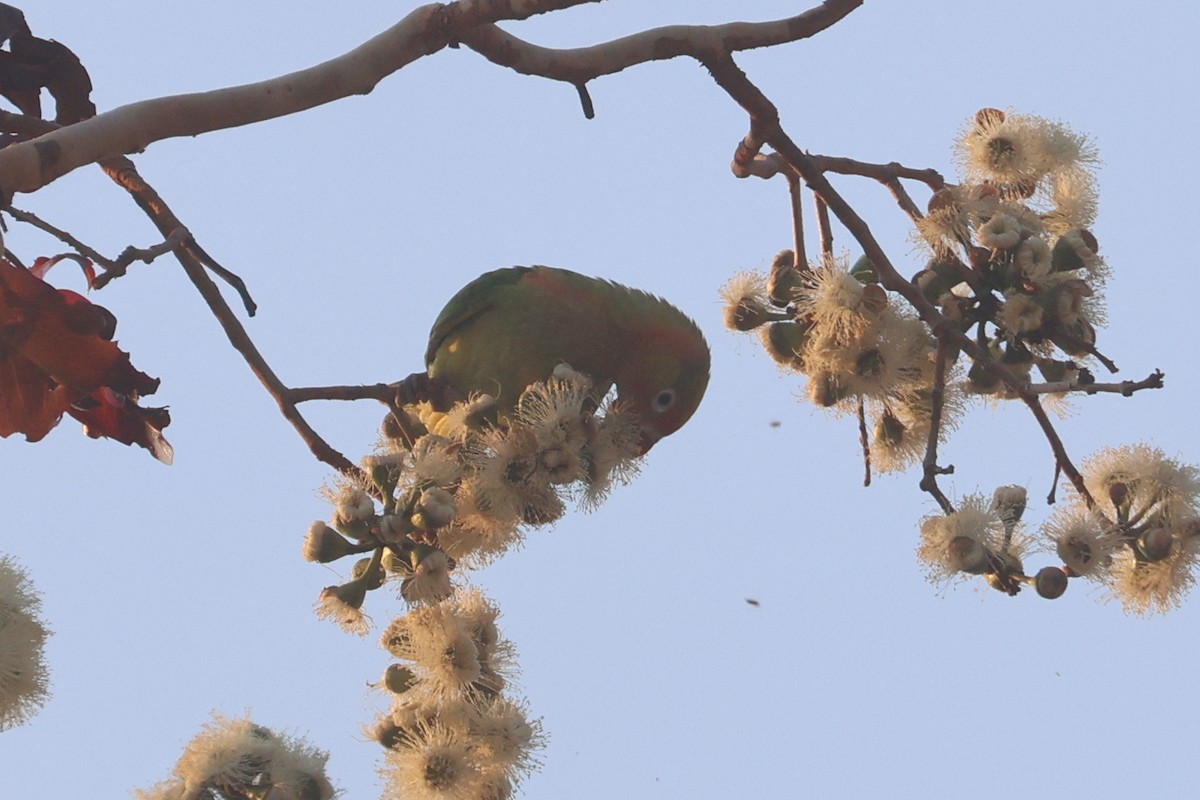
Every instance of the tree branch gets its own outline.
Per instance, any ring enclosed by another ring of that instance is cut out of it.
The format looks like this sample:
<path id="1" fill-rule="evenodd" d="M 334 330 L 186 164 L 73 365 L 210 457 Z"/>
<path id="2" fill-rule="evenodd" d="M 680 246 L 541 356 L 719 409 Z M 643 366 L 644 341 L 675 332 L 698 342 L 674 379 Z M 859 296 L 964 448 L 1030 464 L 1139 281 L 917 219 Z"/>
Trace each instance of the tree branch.
<path id="1" fill-rule="evenodd" d="M 370 93 L 381 80 L 419 58 L 434 53 L 459 39 L 474 26 L 502 20 L 521 20 L 533 15 L 599 0 L 458 0 L 449 3 L 424 5 L 412 11 L 397 24 L 344 55 L 315 66 L 261 82 L 206 92 L 158 98 L 130 104 L 0 150 L 0 187 L 6 200 L 17 192 L 32 192 L 81 166 L 145 149 L 153 142 L 241 126 L 295 113 L 350 96 Z"/>
<path id="2" fill-rule="evenodd" d="M 944 405 L 945 379 L 949 357 L 949 352 L 945 338 L 939 335 L 937 341 L 935 368 L 931 393 L 931 407 L 930 426 L 926 446 L 926 452 L 922 462 L 923 472 L 919 486 L 936 500 L 945 514 L 954 513 L 953 505 L 940 489 L 937 480 L 939 474 L 953 474 L 953 466 L 941 467 L 937 466 L 937 455 Z"/>
<path id="3" fill-rule="evenodd" d="M 781 127 L 777 108 L 726 54 L 704 62 L 715 80 L 750 115 L 752 130 L 760 131 L 763 138 L 807 184 L 856 240 L 873 263 L 884 287 L 903 296 L 938 337 L 939 343 L 947 341 L 966 353 L 978 364 L 1000 380 L 1027 405 L 1045 435 L 1057 463 L 1089 507 L 1095 503 L 1036 395 L 1027 389 L 1027 382 L 991 356 L 947 319 L 914 285 L 899 274 L 865 222 L 835 190 L 812 158 L 801 150 Z"/>
<path id="4" fill-rule="evenodd" d="M 1160 389 L 1164 387 L 1165 374 L 1160 370 L 1155 370 L 1151 375 L 1139 381 L 1124 381 L 1117 383 L 1093 383 L 1076 380 L 1028 384 L 1026 388 L 1032 394 L 1042 394 L 1076 392 L 1089 394 L 1106 393 L 1116 393 L 1127 397 L 1138 391 L 1145 389 Z"/>
<path id="5" fill-rule="evenodd" d="M 753 23 L 736 22 L 713 26 L 695 25 L 678 25 L 659 27 L 591 46 L 569 49 L 557 49 L 538 46 L 517 37 L 493 25 L 480 25 L 462 34 L 458 40 L 494 63 L 522 74 L 562 81 L 578 86 L 598 77 L 616 73 L 638 64 L 684 56 L 698 58 L 715 53 L 728 53 L 789 43 L 810 37 L 832 26 L 862 4 L 863 0 L 826 0 L 822 4 L 798 15 L 778 20 Z"/>

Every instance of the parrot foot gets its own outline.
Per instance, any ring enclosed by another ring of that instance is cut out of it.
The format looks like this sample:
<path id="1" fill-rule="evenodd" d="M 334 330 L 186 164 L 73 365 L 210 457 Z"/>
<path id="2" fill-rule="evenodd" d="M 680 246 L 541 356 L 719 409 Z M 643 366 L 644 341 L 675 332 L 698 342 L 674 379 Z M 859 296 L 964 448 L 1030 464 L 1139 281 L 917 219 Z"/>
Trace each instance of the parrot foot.
<path id="1" fill-rule="evenodd" d="M 396 390 L 395 404 L 399 406 L 413 405 L 419 403 L 429 403 L 433 410 L 444 413 L 449 411 L 452 406 L 463 399 L 460 395 L 442 380 L 430 376 L 425 372 L 412 374 L 395 384 Z"/>

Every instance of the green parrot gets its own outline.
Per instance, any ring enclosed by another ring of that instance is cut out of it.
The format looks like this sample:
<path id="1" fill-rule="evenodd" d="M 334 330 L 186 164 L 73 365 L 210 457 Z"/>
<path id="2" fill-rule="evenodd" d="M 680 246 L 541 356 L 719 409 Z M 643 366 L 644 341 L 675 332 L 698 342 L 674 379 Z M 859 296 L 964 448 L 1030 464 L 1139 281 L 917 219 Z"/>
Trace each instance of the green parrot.
<path id="1" fill-rule="evenodd" d="M 511 412 L 525 387 L 548 378 L 561 363 L 593 379 L 595 392 L 602 395 L 615 385 L 619 402 L 639 416 L 641 453 L 648 451 L 655 442 L 679 429 L 696 412 L 709 380 L 710 352 L 698 325 L 671 304 L 645 292 L 559 268 L 537 266 L 501 268 L 484 274 L 463 287 L 447 304 L 433 324 L 425 357 L 428 378 L 465 397 L 477 392 L 494 396 L 499 417 Z"/>

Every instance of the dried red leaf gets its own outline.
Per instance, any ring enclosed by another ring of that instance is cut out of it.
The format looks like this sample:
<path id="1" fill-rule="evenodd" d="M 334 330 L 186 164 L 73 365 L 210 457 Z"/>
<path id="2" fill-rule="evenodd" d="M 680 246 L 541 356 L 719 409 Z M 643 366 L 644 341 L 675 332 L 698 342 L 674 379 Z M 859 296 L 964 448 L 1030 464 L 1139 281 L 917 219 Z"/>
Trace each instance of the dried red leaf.
<path id="1" fill-rule="evenodd" d="M 70 404 L 69 398 L 59 385 L 50 379 L 30 361 L 0 346 L 0 437 L 7 437 L 20 431 L 31 442 L 39 441 L 57 424 Z"/>
<path id="2" fill-rule="evenodd" d="M 150 407 L 144 408 L 137 405 L 136 401 L 103 386 L 83 401 L 74 404 L 66 409 L 69 414 L 84 424 L 84 432 L 91 438 L 111 438 L 128 445 L 137 444 L 147 449 L 161 462 L 171 465 L 173 458 L 173 449 L 160 432 L 171 422 L 167 408 Z"/>
<path id="3" fill-rule="evenodd" d="M 76 253 L 64 253 L 51 257 L 40 256 L 35 259 L 33 264 L 30 268 L 30 272 L 39 278 L 43 278 L 53 266 L 64 260 L 69 260 L 78 264 L 84 273 L 89 288 L 95 288 L 96 275 L 94 266 L 91 260 Z"/>
<path id="4" fill-rule="evenodd" d="M 159 459 L 170 463 L 170 447 L 161 436 L 161 429 L 170 423 L 166 409 L 138 407 L 137 398 L 155 392 L 160 382 L 133 368 L 127 355 L 112 340 L 117 320 L 109 311 L 68 290 L 57 290 L 26 269 L 0 259 L 0 437 L 22 432 L 30 441 L 38 441 L 68 412 L 82 421 L 89 436 L 112 438 L 147 448 Z"/>
<path id="5" fill-rule="evenodd" d="M 25 115 L 41 117 L 40 91 L 43 87 L 56 99 L 56 122 L 67 125 L 95 115 L 95 107 L 90 98 L 92 87 L 88 73 L 76 55 L 67 47 L 59 42 L 33 36 L 20 9 L 0 3 L 0 33 L 9 43 L 9 51 L 0 51 L 0 93 L 16 105 Z"/>

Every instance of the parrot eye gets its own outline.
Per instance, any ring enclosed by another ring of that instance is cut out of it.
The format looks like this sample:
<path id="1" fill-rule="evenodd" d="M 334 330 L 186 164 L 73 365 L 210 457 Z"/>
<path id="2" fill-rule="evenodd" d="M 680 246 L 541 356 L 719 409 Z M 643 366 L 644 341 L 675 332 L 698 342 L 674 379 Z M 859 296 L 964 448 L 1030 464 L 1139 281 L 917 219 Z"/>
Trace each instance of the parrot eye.
<path id="1" fill-rule="evenodd" d="M 674 403 L 676 399 L 676 392 L 672 389 L 666 389 L 659 392 L 655 397 L 653 401 L 653 408 L 656 413 L 662 413 L 671 407 Z"/>

